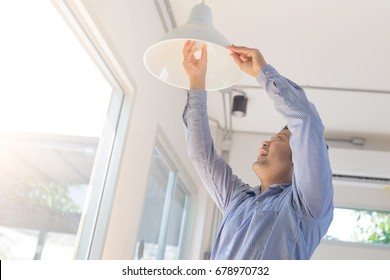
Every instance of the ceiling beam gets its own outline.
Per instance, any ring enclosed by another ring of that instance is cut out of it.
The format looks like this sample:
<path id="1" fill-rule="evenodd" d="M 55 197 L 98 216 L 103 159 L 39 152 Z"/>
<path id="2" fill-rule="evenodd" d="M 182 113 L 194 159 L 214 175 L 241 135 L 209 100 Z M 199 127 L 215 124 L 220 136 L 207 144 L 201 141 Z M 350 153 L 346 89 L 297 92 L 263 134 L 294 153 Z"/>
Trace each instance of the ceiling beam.
<path id="1" fill-rule="evenodd" d="M 313 89 L 317 90 L 334 91 L 355 92 L 367 93 L 386 94 L 390 94 L 390 90 L 386 90 L 366 89 L 351 88 L 337 87 L 333 87 L 317 86 L 303 85 L 299 85 L 304 89 Z M 264 88 L 260 86 L 248 85 L 236 85 L 231 88 L 236 89 L 259 89 Z"/>

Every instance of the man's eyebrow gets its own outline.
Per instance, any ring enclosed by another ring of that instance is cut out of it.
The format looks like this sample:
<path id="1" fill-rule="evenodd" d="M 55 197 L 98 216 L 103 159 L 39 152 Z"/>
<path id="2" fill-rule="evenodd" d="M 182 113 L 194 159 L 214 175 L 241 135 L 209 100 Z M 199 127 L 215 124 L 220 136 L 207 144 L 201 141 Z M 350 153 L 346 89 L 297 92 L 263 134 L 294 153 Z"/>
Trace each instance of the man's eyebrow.
<path id="1" fill-rule="evenodd" d="M 281 136 L 285 138 L 287 137 L 287 134 L 282 132 L 284 131 L 284 130 L 280 132 L 271 137 L 271 140 L 279 136 Z"/>
<path id="2" fill-rule="evenodd" d="M 275 135 L 270 138 L 272 139 L 277 138 L 279 136 L 285 136 L 285 134 L 279 133 L 275 134 Z"/>

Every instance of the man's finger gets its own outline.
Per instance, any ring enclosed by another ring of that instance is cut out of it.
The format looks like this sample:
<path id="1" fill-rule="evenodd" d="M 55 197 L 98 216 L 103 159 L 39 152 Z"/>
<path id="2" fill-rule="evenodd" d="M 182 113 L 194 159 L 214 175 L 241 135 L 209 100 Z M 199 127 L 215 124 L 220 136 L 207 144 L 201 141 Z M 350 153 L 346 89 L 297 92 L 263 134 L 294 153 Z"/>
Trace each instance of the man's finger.
<path id="1" fill-rule="evenodd" d="M 230 45 L 232 46 L 228 46 L 227 48 L 232 51 L 236 53 L 245 54 L 246 54 L 252 49 L 242 46 L 238 46 Z"/>
<path id="2" fill-rule="evenodd" d="M 195 42 L 190 40 L 187 40 L 184 45 L 183 50 L 183 54 L 190 53 L 192 49 L 195 44 Z"/>
<path id="3" fill-rule="evenodd" d="M 205 60 L 207 63 L 207 44 L 204 44 L 202 47 L 201 56 L 201 60 Z"/>
<path id="4" fill-rule="evenodd" d="M 237 53 L 231 53 L 230 55 L 237 64 L 241 67 L 241 66 L 243 62 L 240 57 Z"/>

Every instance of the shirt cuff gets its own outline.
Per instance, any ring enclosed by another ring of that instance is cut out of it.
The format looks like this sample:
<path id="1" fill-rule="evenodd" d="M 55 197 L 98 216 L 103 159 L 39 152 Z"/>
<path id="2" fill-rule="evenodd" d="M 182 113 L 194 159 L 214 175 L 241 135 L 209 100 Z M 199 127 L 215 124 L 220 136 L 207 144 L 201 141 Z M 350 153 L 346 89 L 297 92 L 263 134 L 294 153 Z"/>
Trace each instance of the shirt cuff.
<path id="1" fill-rule="evenodd" d="M 256 79 L 260 85 L 264 87 L 266 86 L 266 82 L 280 76 L 280 75 L 274 67 L 269 64 L 265 64 L 259 72 L 256 78 Z"/>
<path id="2" fill-rule="evenodd" d="M 205 90 L 187 90 L 188 101 L 187 105 L 188 104 L 189 106 L 206 105 L 207 101 L 207 91 Z"/>

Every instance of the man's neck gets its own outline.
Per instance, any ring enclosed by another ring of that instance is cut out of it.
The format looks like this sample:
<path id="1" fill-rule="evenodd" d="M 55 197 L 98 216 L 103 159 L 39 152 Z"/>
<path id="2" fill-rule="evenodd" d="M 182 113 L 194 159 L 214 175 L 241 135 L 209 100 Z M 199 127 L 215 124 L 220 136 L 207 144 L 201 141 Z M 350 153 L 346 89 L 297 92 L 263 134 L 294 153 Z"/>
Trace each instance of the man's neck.
<path id="1" fill-rule="evenodd" d="M 273 186 L 273 183 L 263 183 L 263 181 L 260 187 L 260 192 L 262 193 L 266 191 L 272 184 Z"/>
<path id="2" fill-rule="evenodd" d="M 271 185 L 280 184 L 291 184 L 292 182 L 291 178 L 283 178 L 285 179 L 279 178 L 275 178 L 271 179 L 271 177 L 269 180 L 265 179 L 261 180 L 263 179 L 259 178 L 261 182 L 261 186 L 260 189 L 261 193 L 262 193 L 268 189 Z"/>

